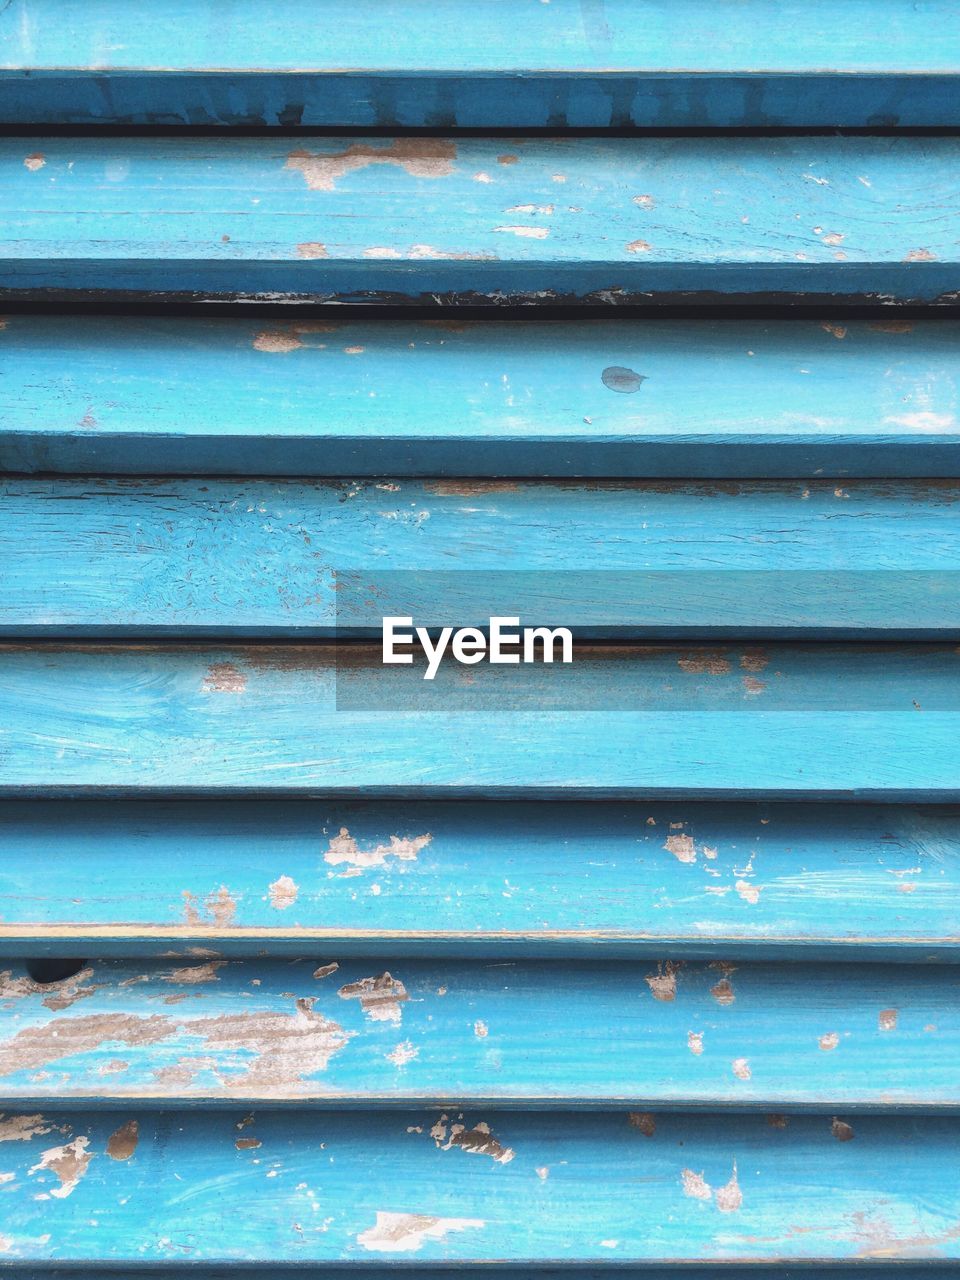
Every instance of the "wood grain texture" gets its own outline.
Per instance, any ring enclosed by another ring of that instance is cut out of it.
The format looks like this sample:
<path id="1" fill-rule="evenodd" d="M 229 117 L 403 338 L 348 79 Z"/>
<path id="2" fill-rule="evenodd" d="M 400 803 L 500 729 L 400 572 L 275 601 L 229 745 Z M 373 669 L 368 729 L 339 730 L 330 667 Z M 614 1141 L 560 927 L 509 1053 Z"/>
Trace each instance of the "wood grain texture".
<path id="1" fill-rule="evenodd" d="M 519 616 L 522 625 L 567 625 L 580 639 L 844 636 L 921 639 L 960 634 L 960 481 L 703 483 L 434 481 L 334 482 L 71 478 L 8 480 L 0 486 L 0 635 L 11 637 L 213 637 L 317 639 L 339 635 L 380 638 L 384 616 L 412 616 L 420 626 L 486 626 L 492 616 Z"/>
<path id="2" fill-rule="evenodd" d="M 37 136 L 0 141 L 0 298 L 59 297 L 92 292 L 162 296 L 500 304 L 510 302 L 697 300 L 723 298 L 948 302 L 956 298 L 960 210 L 957 180 L 960 140 L 950 137 L 484 139 L 480 138 L 170 138 Z"/>
<path id="3" fill-rule="evenodd" d="M 7 956 L 177 956 L 182 964 L 212 958 L 333 952 L 337 958 L 472 956 L 482 959 L 576 956 L 717 958 L 956 960 L 960 952 L 960 810 L 950 807 L 701 805 L 682 798 L 672 804 L 405 803 L 253 802 L 6 802 L 1 805 L 0 954 Z"/>
<path id="4" fill-rule="evenodd" d="M 0 972 L 0 1106 L 116 1105 L 133 1100 L 153 1106 L 293 1103 L 325 1106 L 488 1105 L 529 1108 L 632 1106 L 725 1109 L 954 1109 L 960 1106 L 958 970 L 913 966 L 692 964 L 668 960 L 657 963 L 417 961 L 226 961 L 192 956 L 159 963 L 91 961 L 75 977 L 48 984 L 33 983 L 22 963 Z M 296 896 L 290 880 L 273 891 L 274 899 Z"/>
<path id="5" fill-rule="evenodd" d="M 786 3 L 758 0 L 724 7 L 711 0 L 650 0 L 639 10 L 627 0 L 595 5 L 556 0 L 549 4 L 442 1 L 415 15 L 399 0 L 328 3 L 321 18 L 291 0 L 273 4 L 269 25 L 252 0 L 222 5 L 172 0 L 146 18 L 116 0 L 10 0 L 0 18 L 0 120 L 26 123 L 193 125 L 620 127 L 954 125 L 960 117 L 956 79 L 960 50 L 953 6 L 945 0 L 929 0 L 906 7 L 891 0 L 845 0 L 842 5 Z"/>
<path id="6" fill-rule="evenodd" d="M 820 646 L 755 649 L 585 648 L 567 666 L 442 666 L 435 681 L 425 682 L 416 666 L 381 667 L 380 647 L 268 646 L 247 648 L 30 646 L 0 647 L 0 793 L 7 797 L 169 793 L 204 796 L 238 794 L 445 798 L 488 795 L 679 798 L 840 798 L 927 801 L 955 799 L 960 766 L 958 650 L 950 646 Z"/>
<path id="7" fill-rule="evenodd" d="M 9 472 L 338 476 L 589 476 L 709 478 L 957 476 L 960 472 L 960 330 L 954 322 L 811 320 L 776 322 L 652 321 L 352 323 L 268 320 L 17 315 L 0 332 L 0 468 Z"/>
<path id="8" fill-rule="evenodd" d="M 785 1126 L 761 1116 L 688 1117 L 666 1114 L 632 1122 L 627 1112 L 590 1114 L 451 1111 L 301 1113 L 157 1112 L 129 1108 L 107 1113 L 54 1112 L 3 1121 L 21 1140 L 4 1143 L 4 1168 L 15 1176 L 2 1187 L 6 1262 L 129 1266 L 252 1263 L 558 1263 L 615 1267 L 617 1263 L 948 1262 L 956 1258 L 960 1187 L 946 1172 L 955 1160 L 957 1123 L 941 1118 L 791 1117 Z M 449 1139 L 459 1124 L 508 1149 L 513 1158 L 499 1160 Z"/>

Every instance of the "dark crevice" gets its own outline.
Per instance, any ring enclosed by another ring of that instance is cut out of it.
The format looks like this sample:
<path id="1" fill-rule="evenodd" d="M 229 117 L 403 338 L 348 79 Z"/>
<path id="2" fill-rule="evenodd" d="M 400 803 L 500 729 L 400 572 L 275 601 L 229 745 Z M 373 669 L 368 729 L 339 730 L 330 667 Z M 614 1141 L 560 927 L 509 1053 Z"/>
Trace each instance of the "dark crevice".
<path id="1" fill-rule="evenodd" d="M 25 965 L 26 971 L 30 979 L 39 985 L 48 985 L 58 983 L 78 975 L 85 966 L 87 962 L 81 959 L 57 958 L 41 958 L 26 960 Z"/>

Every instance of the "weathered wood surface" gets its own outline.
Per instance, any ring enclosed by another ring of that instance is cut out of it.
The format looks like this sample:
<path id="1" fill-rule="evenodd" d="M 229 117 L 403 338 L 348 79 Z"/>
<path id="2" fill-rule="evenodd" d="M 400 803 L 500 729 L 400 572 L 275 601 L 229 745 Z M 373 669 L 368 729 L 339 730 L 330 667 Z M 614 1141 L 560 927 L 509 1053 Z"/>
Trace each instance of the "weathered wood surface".
<path id="1" fill-rule="evenodd" d="M 316 639 L 338 635 L 380 638 L 384 616 L 411 616 L 421 626 L 486 626 L 491 616 L 520 616 L 521 625 L 567 625 L 581 638 L 854 636 L 919 639 L 960 634 L 960 481 L 695 483 L 601 481 L 545 483 L 462 480 L 387 482 L 97 478 L 9 479 L 0 486 L 0 635 L 9 637 L 174 636 Z"/>
<path id="2" fill-rule="evenodd" d="M 611 302 L 743 297 L 941 302 L 956 300 L 960 249 L 960 139 L 950 137 L 485 139 L 471 138 L 44 137 L 8 137 L 0 142 L 0 298 L 73 296 L 90 292 L 194 297 L 500 303 L 590 299 Z"/>
<path id="3" fill-rule="evenodd" d="M 911 322 L 889 318 L 867 323 L 830 318 L 773 322 L 648 321 L 347 323 L 271 320 L 16 315 L 0 330 L 0 469 L 17 473 L 404 476 L 833 477 L 960 475 L 960 329 L 953 321 Z"/>
<path id="4" fill-rule="evenodd" d="M 93 961 L 71 978 L 48 984 L 33 983 L 22 962 L 0 971 L 0 1106 L 109 1105 L 133 1099 L 153 1105 L 293 1102 L 325 1106 L 496 1105 L 530 1108 L 617 1106 L 746 1109 L 952 1109 L 960 1107 L 958 970 L 914 966 L 746 965 L 717 960 L 709 963 L 541 962 L 388 961 L 232 961 L 191 956 L 157 963 Z M 294 891 L 282 882 L 273 897 L 289 900 Z"/>
<path id="5" fill-rule="evenodd" d="M 0 955 L 8 957 L 109 955 L 200 957 L 313 954 L 318 947 L 338 958 L 472 956 L 486 959 L 525 956 L 718 957 L 922 960 L 960 959 L 960 809 L 856 805 L 566 804 L 247 802 L 113 802 L 6 802 L 0 806 Z"/>
<path id="6" fill-rule="evenodd" d="M 622 1263 L 945 1262 L 957 1259 L 960 1183 L 947 1172 L 956 1165 L 957 1123 L 943 1118 L 817 1117 L 694 1116 L 636 1113 L 496 1113 L 482 1109 L 320 1113 L 156 1112 L 126 1108 L 115 1111 L 7 1115 L 3 1167 L 14 1176 L 1 1187 L 5 1262 L 119 1265 L 350 1262 L 463 1262 L 610 1265 Z"/>
<path id="7" fill-rule="evenodd" d="M 322 16 L 290 0 L 272 4 L 269 24 L 253 0 L 223 4 L 172 0 L 147 16 L 119 0 L 10 0 L 0 16 L 0 119 L 17 122 L 174 125 L 608 127 L 955 125 L 960 117 L 957 84 L 960 49 L 954 5 L 944 0 L 905 5 L 892 0 L 845 0 L 839 5 L 756 0 L 727 7 L 715 0 L 656 0 L 639 10 L 627 0 L 591 5 L 555 0 L 550 4 L 440 1 L 421 11 L 397 0 L 342 0 L 324 5 Z"/>
<path id="8" fill-rule="evenodd" d="M 273 796 L 338 793 L 342 797 L 557 796 L 675 798 L 841 798 L 928 801 L 956 799 L 960 774 L 960 650 L 953 646 L 828 646 L 710 649 L 626 646 L 582 649 L 569 666 L 472 666 L 444 663 L 431 683 L 417 666 L 382 666 L 380 645 L 226 647 L 0 645 L 0 793 L 7 797 L 169 793 L 212 796 L 254 791 Z"/>

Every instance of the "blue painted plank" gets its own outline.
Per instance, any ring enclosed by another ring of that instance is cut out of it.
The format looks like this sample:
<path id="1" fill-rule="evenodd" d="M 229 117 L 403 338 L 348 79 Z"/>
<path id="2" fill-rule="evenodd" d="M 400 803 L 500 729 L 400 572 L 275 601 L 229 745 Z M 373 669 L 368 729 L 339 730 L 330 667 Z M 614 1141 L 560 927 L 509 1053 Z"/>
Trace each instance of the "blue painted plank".
<path id="1" fill-rule="evenodd" d="M 68 1106 L 294 1104 L 327 1107 L 408 1105 L 602 1108 L 620 1105 L 677 1109 L 956 1110 L 960 1105 L 960 1020 L 957 969 L 873 965 L 746 965 L 734 963 L 509 962 L 325 960 L 231 961 L 195 957 L 160 961 L 90 962 L 74 977 L 48 984 L 33 983 L 22 963 L 0 973 L 0 1107 Z M 280 881 L 271 892 L 281 911 L 295 906 L 293 882 Z"/>
<path id="2" fill-rule="evenodd" d="M 11 637 L 283 637 L 380 636 L 384 616 L 412 616 L 417 626 L 486 626 L 491 616 L 518 616 L 522 625 L 567 625 L 581 638 L 816 636 L 919 639 L 960 634 L 960 481 L 717 483 L 431 481 L 335 482 L 73 478 L 7 480 L 0 488 L 0 635 Z"/>
<path id="3" fill-rule="evenodd" d="M 924 0 L 906 7 L 891 0 L 845 0 L 840 6 L 749 0 L 727 7 L 714 0 L 652 0 L 639 11 L 627 0 L 587 6 L 564 0 L 549 4 L 439 1 L 420 13 L 397 0 L 340 0 L 325 5 L 322 18 L 290 0 L 272 4 L 269 24 L 252 0 L 235 0 L 227 9 L 211 0 L 170 0 L 147 17 L 114 0 L 11 0 L 0 23 L 0 119 L 6 122 L 169 125 L 622 127 L 955 125 L 960 117 L 957 82 L 960 48 L 954 7 L 946 0 Z"/>
<path id="4" fill-rule="evenodd" d="M 693 798 L 862 798 L 923 801 L 955 800 L 960 772 L 960 651 L 950 646 L 827 646 L 713 649 L 624 646 L 581 650 L 570 665 L 471 666 L 443 663 L 435 681 L 423 680 L 423 667 L 381 665 L 381 646 L 154 647 L 17 645 L 0 645 L 0 794 L 7 797 L 172 793 L 211 797 L 249 792 L 277 796 L 339 794 L 342 798 L 504 796 Z"/>
<path id="5" fill-rule="evenodd" d="M 960 329 L 952 322 L 812 320 L 777 322 L 641 321 L 356 323 L 247 319 L 38 316 L 9 316 L 0 338 L 0 469 L 20 473 L 404 476 L 839 477 L 960 476 Z"/>
<path id="6" fill-rule="evenodd" d="M 588 299 L 609 302 L 743 297 L 945 302 L 956 298 L 960 212 L 957 198 L 960 139 L 949 137 L 510 139 L 411 137 L 373 139 L 36 137 L 0 141 L 0 297 L 62 297 L 81 293 L 375 302 L 441 301 L 492 304 Z"/>
<path id="7" fill-rule="evenodd" d="M 323 956 L 381 961 L 393 955 L 497 959 L 537 956 L 716 959 L 718 951 L 727 958 L 960 960 L 960 809 L 945 807 L 704 805 L 681 799 L 672 804 L 409 803 L 249 802 L 5 802 L 0 807 L 3 856 L 0 860 L 0 956 L 175 956 L 183 963 L 246 955 Z"/>
<path id="8" fill-rule="evenodd" d="M 195 1264 L 434 1263 L 573 1264 L 610 1267 L 620 1263 L 946 1263 L 957 1259 L 960 1185 L 955 1177 L 957 1123 L 940 1117 L 792 1117 L 785 1123 L 760 1116 L 687 1117 L 669 1114 L 495 1113 L 484 1109 L 369 1113 L 200 1112 L 158 1113 L 128 1108 L 115 1112 L 8 1115 L 3 1168 L 15 1176 L 0 1188 L 6 1263 L 191 1266 Z"/>

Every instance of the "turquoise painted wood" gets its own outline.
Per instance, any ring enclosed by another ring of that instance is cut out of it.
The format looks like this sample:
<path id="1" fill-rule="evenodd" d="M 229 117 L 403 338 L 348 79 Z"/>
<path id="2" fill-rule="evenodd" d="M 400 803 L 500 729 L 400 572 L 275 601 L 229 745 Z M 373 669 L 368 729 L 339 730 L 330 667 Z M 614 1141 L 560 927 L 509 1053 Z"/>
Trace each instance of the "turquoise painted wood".
<path id="1" fill-rule="evenodd" d="M 621 0 L 591 6 L 556 0 L 552 4 L 442 1 L 425 10 L 394 0 L 326 3 L 320 13 L 288 0 L 271 5 L 269 23 L 252 0 L 223 5 L 172 0 L 146 16 L 115 0 L 11 0 L 0 17 L 0 119 L 24 123 L 360 126 L 650 127 L 955 125 L 960 117 L 957 84 L 960 50 L 954 6 L 942 0 L 904 6 L 891 0 L 847 0 L 836 6 L 755 0 L 726 7 L 713 0 L 649 0 L 640 7 Z"/>
<path id="2" fill-rule="evenodd" d="M 486 626 L 491 616 L 519 616 L 522 625 L 567 625 L 583 637 L 856 636 L 917 639 L 960 635 L 960 481 L 714 483 L 433 481 L 333 482 L 58 478 L 9 480 L 0 486 L 0 636 L 52 637 L 194 636 L 320 638 L 336 635 L 381 637 L 384 616 L 411 616 L 421 626 Z"/>
<path id="3" fill-rule="evenodd" d="M 317 795 L 430 798 L 528 796 L 672 798 L 841 798 L 954 801 L 960 767 L 960 651 L 954 646 L 825 646 L 711 649 L 623 646 L 582 650 L 570 666 L 442 666 L 436 679 L 428 683 L 417 666 L 381 666 L 381 646 L 302 647 L 20 646 L 0 646 L 0 794 L 7 798 L 84 795 Z"/>
<path id="4" fill-rule="evenodd" d="M 960 808 L 938 806 L 702 804 L 683 796 L 671 804 L 411 803 L 207 801 L 6 802 L 0 805 L 0 954 L 6 958 L 120 956 L 174 958 L 184 965 L 223 957 L 329 955 L 385 965 L 388 957 L 515 959 L 521 957 L 739 959 L 954 961 L 960 958 Z"/>
<path id="5" fill-rule="evenodd" d="M 677 477 L 681 478 L 957 476 L 960 472 L 960 342 L 956 323 L 879 318 L 870 323 L 834 319 L 756 322 L 578 320 L 560 323 L 426 320 L 398 324 L 292 320 L 15 315 L 0 333 L 0 469 L 17 472 L 226 475 Z"/>
<path id="6" fill-rule="evenodd" d="M 0 145 L 0 299 L 92 296 L 449 303 L 689 301 L 743 298 L 945 303 L 957 299 L 960 141 L 955 137 L 498 138 L 52 137 L 5 137 Z"/>
<path id="7" fill-rule="evenodd" d="M 232 961 L 193 957 L 155 962 L 90 962 L 73 978 L 48 984 L 33 983 L 22 963 L 0 972 L 0 1106 L 222 1105 L 292 1103 L 322 1107 L 418 1105 L 600 1108 L 614 1106 L 745 1109 L 956 1109 L 960 1104 L 960 1081 L 954 1068 L 960 1049 L 959 975 L 956 968 L 865 965 L 744 965 L 718 960 L 709 963 L 539 962 L 387 961 Z M 282 882 L 273 899 L 288 902 L 295 891 Z"/>
<path id="8" fill-rule="evenodd" d="M 4 1143 L 4 1168 L 15 1176 L 1 1188 L 6 1262 L 121 1266 L 262 1263 L 492 1263 L 615 1266 L 619 1263 L 948 1262 L 956 1259 L 960 1185 L 945 1173 L 956 1163 L 957 1123 L 940 1117 L 791 1117 L 786 1124 L 760 1116 L 685 1116 L 636 1113 L 496 1113 L 483 1109 L 319 1114 L 193 1111 L 162 1113 L 129 1107 L 112 1112 L 11 1113 L 3 1122 L 19 1141 Z"/>

